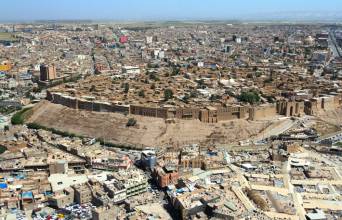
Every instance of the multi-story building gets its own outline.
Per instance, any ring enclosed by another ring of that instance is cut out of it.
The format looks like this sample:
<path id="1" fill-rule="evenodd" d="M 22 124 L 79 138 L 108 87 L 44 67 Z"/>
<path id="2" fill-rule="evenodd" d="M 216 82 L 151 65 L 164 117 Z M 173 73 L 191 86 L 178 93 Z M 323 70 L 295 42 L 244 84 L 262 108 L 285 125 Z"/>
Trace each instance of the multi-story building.
<path id="1" fill-rule="evenodd" d="M 158 184 L 161 188 L 163 188 L 171 184 L 175 184 L 179 177 L 179 174 L 177 170 L 174 166 L 165 166 L 163 167 L 158 167 L 154 170 L 154 174 Z"/>
<path id="2" fill-rule="evenodd" d="M 128 170 L 122 170 L 118 172 L 108 175 L 108 180 L 104 182 L 104 189 L 113 200 L 113 202 L 117 203 L 122 201 L 129 197 L 142 193 L 147 191 L 148 182 L 146 177 L 143 172 L 137 169 L 132 169 Z"/>
<path id="3" fill-rule="evenodd" d="M 75 200 L 76 203 L 81 204 L 87 203 L 92 201 L 92 190 L 90 186 L 86 183 L 85 184 L 77 185 L 73 186 L 73 188 L 75 192 L 74 196 Z"/>
<path id="4" fill-rule="evenodd" d="M 103 207 L 99 207 L 92 210 L 92 220 L 110 220 L 115 219 L 115 218 L 117 215 L 117 208 L 114 206 L 107 206 Z"/>
<path id="5" fill-rule="evenodd" d="M 64 189 L 55 193 L 54 195 L 49 197 L 48 200 L 49 205 L 53 207 L 59 208 L 63 208 L 73 203 L 74 201 L 74 189 L 70 188 L 72 187 L 68 187 Z"/>
<path id="6" fill-rule="evenodd" d="M 57 78 L 56 69 L 55 65 L 46 65 L 44 64 L 40 66 L 40 80 L 43 81 L 48 81 L 53 80 Z"/>

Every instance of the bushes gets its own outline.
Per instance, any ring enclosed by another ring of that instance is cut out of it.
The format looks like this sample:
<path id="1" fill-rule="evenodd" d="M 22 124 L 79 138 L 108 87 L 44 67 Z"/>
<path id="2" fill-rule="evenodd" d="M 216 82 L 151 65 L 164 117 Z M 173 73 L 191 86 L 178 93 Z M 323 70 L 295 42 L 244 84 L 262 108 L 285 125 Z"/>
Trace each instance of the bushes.
<path id="1" fill-rule="evenodd" d="M 212 94 L 209 99 L 210 101 L 214 101 L 219 100 L 222 98 L 220 95 Z"/>
<path id="2" fill-rule="evenodd" d="M 64 131 L 61 131 L 53 128 L 49 128 L 42 125 L 40 125 L 36 123 L 28 123 L 27 126 L 28 128 L 33 129 L 40 129 L 52 132 L 52 133 L 60 135 L 66 137 L 74 137 L 85 138 L 84 136 L 80 135 L 78 135 Z M 137 145 L 124 144 L 120 143 L 114 143 L 107 141 L 106 141 L 102 138 L 96 138 L 96 141 L 100 142 L 101 145 L 104 145 L 108 147 L 113 147 L 128 150 L 139 150 L 143 149 L 139 146 Z M 1 147 L 0 149 L 1 151 Z"/>
<path id="3" fill-rule="evenodd" d="M 333 144 L 333 145 L 337 146 L 341 148 L 342 148 L 342 142 L 338 142 Z"/>
<path id="4" fill-rule="evenodd" d="M 27 126 L 28 128 L 33 129 L 40 129 L 49 131 L 55 134 L 56 134 L 66 137 L 77 137 L 75 136 L 82 138 L 82 136 L 77 135 L 73 133 L 70 133 L 66 131 L 62 131 L 52 128 L 48 128 L 44 126 L 40 125 L 36 123 L 28 123 Z"/>
<path id="5" fill-rule="evenodd" d="M 11 119 L 11 123 L 14 125 L 16 125 L 23 124 L 25 119 L 25 112 L 26 112 L 32 108 L 25 108 L 21 110 L 14 114 Z"/>
<path id="6" fill-rule="evenodd" d="M 7 107 L 0 107 L 0 113 L 4 114 L 5 115 L 10 114 L 14 112 L 22 109 L 22 108 L 18 106 L 19 107 L 9 106 Z"/>
<path id="7" fill-rule="evenodd" d="M 129 83 L 124 83 L 126 84 L 123 84 L 125 94 L 126 93 L 130 92 L 129 91 L 129 87 L 130 89 Z"/>
<path id="8" fill-rule="evenodd" d="M 268 84 L 273 82 L 273 79 L 272 78 L 268 78 L 263 81 L 265 82 L 263 83 Z"/>
<path id="9" fill-rule="evenodd" d="M 126 125 L 128 127 L 135 126 L 137 122 L 136 119 L 132 118 L 129 118 L 129 119 Z"/>
<path id="10" fill-rule="evenodd" d="M 137 146 L 127 144 L 117 143 L 113 143 L 105 141 L 103 138 L 97 138 L 96 141 L 100 142 L 100 144 L 108 147 L 119 148 L 125 150 L 141 150 L 141 148 Z"/>
<path id="11" fill-rule="evenodd" d="M 45 127 L 35 123 L 28 123 L 27 126 L 29 129 L 43 129 L 46 130 L 44 129 Z"/>
<path id="12" fill-rule="evenodd" d="M 7 149 L 7 147 L 5 146 L 0 145 L 0 154 L 4 153 Z"/>

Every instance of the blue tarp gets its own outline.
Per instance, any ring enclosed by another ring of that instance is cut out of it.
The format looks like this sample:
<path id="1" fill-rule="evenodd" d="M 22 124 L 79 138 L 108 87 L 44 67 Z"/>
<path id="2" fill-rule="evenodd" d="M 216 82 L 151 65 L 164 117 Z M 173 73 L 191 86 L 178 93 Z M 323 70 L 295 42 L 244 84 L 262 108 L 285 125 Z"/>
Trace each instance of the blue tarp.
<path id="1" fill-rule="evenodd" d="M 15 176 L 14 177 L 17 179 L 21 180 L 26 178 L 27 177 L 23 174 L 21 173 L 17 173 L 13 175 Z"/>
<path id="2" fill-rule="evenodd" d="M 179 193 L 184 193 L 184 190 L 182 189 L 177 189 L 176 192 Z"/>
<path id="3" fill-rule="evenodd" d="M 6 183 L 0 183 L 0 189 L 6 189 L 8 187 Z"/>
<path id="4" fill-rule="evenodd" d="M 33 199 L 33 193 L 30 191 L 26 192 L 23 192 L 22 194 L 22 198 L 27 199 Z"/>
<path id="5" fill-rule="evenodd" d="M 49 191 L 45 191 L 44 194 L 46 196 L 52 195 L 53 193 Z"/>
<path id="6" fill-rule="evenodd" d="M 208 152 L 208 155 L 211 156 L 217 156 L 217 152 Z"/>

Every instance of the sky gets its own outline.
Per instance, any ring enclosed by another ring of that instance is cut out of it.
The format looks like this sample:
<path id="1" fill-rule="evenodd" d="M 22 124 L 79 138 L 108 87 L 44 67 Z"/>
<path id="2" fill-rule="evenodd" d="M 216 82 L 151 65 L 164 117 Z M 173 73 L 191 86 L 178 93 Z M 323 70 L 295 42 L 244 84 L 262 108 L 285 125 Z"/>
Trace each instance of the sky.
<path id="1" fill-rule="evenodd" d="M 311 19 L 342 18 L 342 0 L 2 0 L 1 5 L 0 21 L 21 21 L 44 20 L 63 20 L 78 19 L 101 20 L 117 20 L 121 21 L 130 20 L 199 20 L 248 19 L 297 19 L 304 18 Z"/>

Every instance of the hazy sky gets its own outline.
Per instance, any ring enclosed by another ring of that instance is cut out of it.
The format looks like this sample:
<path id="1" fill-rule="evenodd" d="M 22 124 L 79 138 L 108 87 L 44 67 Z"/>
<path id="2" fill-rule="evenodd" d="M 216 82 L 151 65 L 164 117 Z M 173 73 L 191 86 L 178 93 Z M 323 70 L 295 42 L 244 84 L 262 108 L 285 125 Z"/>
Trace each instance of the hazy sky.
<path id="1" fill-rule="evenodd" d="M 330 16 L 341 16 L 337 13 L 342 11 L 342 0 L 3 0 L 0 5 L 1 9 L 0 20 L 5 21 L 18 20 L 16 21 L 47 19 L 65 19 L 132 20 L 148 20 L 187 19 L 228 19 L 259 18 L 257 17 L 266 18 L 274 16 L 301 16 L 302 12 L 311 12 L 305 16 L 317 16 L 324 17 L 325 14 L 330 13 Z M 291 13 L 296 11 L 295 15 Z"/>

